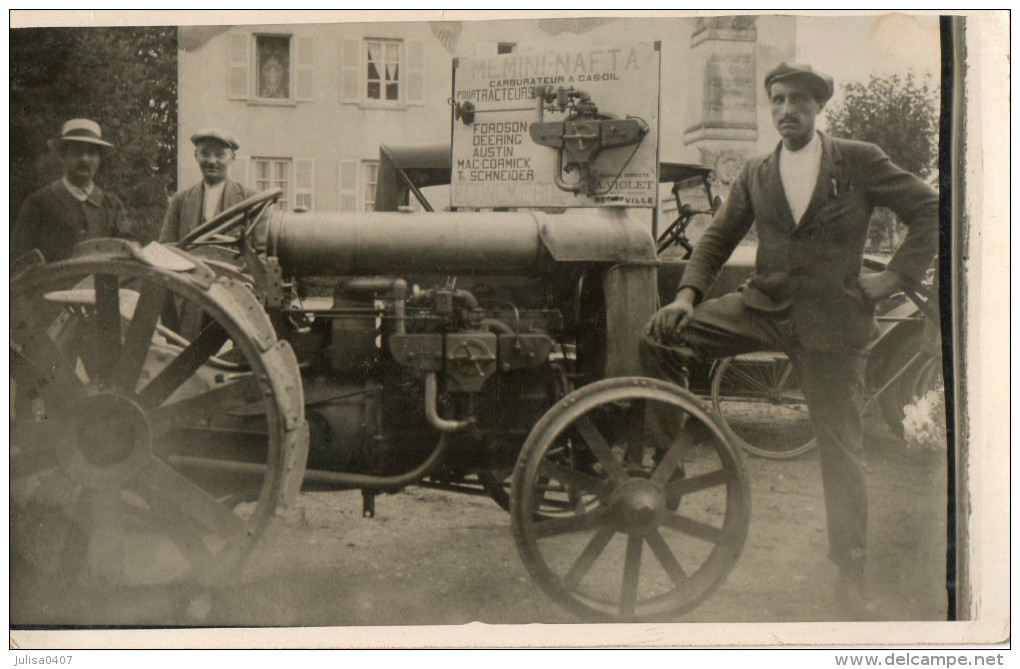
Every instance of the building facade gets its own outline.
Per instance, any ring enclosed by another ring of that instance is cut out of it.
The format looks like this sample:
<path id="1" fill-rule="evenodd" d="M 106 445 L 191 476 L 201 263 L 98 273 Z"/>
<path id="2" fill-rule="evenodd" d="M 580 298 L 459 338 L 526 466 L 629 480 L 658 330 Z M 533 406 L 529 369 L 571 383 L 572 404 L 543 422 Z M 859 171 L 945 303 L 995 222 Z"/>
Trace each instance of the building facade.
<path id="1" fill-rule="evenodd" d="M 406 143 L 442 142 L 449 134 L 447 91 L 426 86 L 426 63 L 435 67 L 448 56 L 426 24 L 307 24 L 181 29 L 179 60 L 179 182 L 181 188 L 202 178 L 187 139 L 199 127 L 221 127 L 234 134 L 242 145 L 231 171 L 233 178 L 259 190 L 281 186 L 284 207 L 327 211 L 372 209 L 379 142 Z"/>
<path id="2" fill-rule="evenodd" d="M 660 158 L 667 161 L 699 163 L 715 168 L 722 191 L 745 157 L 769 150 L 776 142 L 761 81 L 766 71 L 795 55 L 796 19 L 789 17 L 742 17 L 610 19 L 598 18 L 495 21 L 360 23 L 181 27 L 179 51 L 179 188 L 201 179 L 188 138 L 199 127 L 221 127 L 235 134 L 241 144 L 231 177 L 258 190 L 279 186 L 284 191 L 281 207 L 323 211 L 365 211 L 373 208 L 379 145 L 446 143 L 450 142 L 452 75 L 454 58 L 565 49 L 587 50 L 599 46 L 659 41 L 661 51 Z"/>

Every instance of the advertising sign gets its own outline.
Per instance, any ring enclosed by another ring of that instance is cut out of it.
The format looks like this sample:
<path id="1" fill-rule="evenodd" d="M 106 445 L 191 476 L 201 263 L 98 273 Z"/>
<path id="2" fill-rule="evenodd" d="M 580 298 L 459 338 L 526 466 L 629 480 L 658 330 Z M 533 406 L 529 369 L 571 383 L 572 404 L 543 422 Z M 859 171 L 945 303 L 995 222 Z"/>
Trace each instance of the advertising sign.
<path id="1" fill-rule="evenodd" d="M 655 207 L 657 192 L 657 158 L 660 60 L 657 43 L 621 47 L 527 53 L 458 59 L 455 63 L 453 100 L 455 107 L 452 165 L 451 204 L 459 208 L 522 207 L 579 207 L 610 206 Z"/>

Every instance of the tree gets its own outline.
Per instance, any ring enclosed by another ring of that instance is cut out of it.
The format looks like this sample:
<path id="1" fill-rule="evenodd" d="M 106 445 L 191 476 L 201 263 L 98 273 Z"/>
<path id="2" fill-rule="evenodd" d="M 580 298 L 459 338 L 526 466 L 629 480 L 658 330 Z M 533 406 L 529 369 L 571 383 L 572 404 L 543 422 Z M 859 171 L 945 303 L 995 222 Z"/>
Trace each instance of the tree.
<path id="1" fill-rule="evenodd" d="M 64 28 L 19 29 L 10 31 L 10 204 L 12 221 L 26 196 L 60 174 L 59 164 L 46 146 L 46 139 L 58 136 L 63 121 L 83 116 L 100 122 L 105 137 L 117 146 L 117 151 L 105 161 L 98 178 L 103 187 L 121 196 L 143 236 L 156 236 L 170 194 L 175 190 L 177 129 L 177 29 L 170 27 L 68 29 Z"/>
<path id="2" fill-rule="evenodd" d="M 930 75 L 919 79 L 912 74 L 892 75 L 872 75 L 867 83 L 850 82 L 842 86 L 843 98 L 825 109 L 829 132 L 834 136 L 870 142 L 880 146 L 896 165 L 926 180 L 935 172 L 938 138 L 938 92 L 932 83 Z M 894 248 L 900 235 L 897 228 L 899 223 L 891 212 L 879 209 L 873 216 L 869 233 L 869 242 L 873 250 Z"/>
<path id="3" fill-rule="evenodd" d="M 881 147 L 898 166 L 926 179 L 933 173 L 937 154 L 938 126 L 937 90 L 933 87 L 930 75 L 918 80 L 912 73 L 902 77 L 897 74 L 878 76 L 872 75 L 868 83 L 851 82 L 843 85 L 843 99 L 826 110 L 829 132 L 836 136 L 871 142 Z"/>

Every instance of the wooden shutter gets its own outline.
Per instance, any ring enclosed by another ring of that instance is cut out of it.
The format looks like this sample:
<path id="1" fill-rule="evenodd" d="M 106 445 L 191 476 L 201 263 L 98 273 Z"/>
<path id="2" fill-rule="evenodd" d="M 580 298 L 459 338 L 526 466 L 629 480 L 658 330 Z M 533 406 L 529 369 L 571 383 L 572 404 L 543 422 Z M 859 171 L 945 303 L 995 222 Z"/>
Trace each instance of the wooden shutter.
<path id="1" fill-rule="evenodd" d="M 359 161 L 355 160 L 341 160 L 339 166 L 339 211 L 358 211 L 359 207 Z"/>
<path id="2" fill-rule="evenodd" d="M 361 102 L 362 95 L 361 78 L 361 48 L 362 44 L 360 40 L 343 40 L 341 44 L 341 83 L 340 88 L 341 102 L 357 104 Z"/>
<path id="3" fill-rule="evenodd" d="M 408 41 L 406 45 L 406 75 L 404 80 L 406 88 L 405 97 L 406 104 L 419 105 L 424 105 L 424 44 L 420 41 Z"/>
<path id="4" fill-rule="evenodd" d="M 309 37 L 296 37 L 295 42 L 295 59 L 296 99 L 302 101 L 311 101 L 314 97 L 313 72 L 313 39 Z"/>
<path id="5" fill-rule="evenodd" d="M 235 33 L 230 35 L 229 42 L 229 83 L 228 90 L 230 99 L 247 99 L 249 95 L 249 86 L 250 82 L 249 71 L 249 60 L 251 53 L 249 35 L 244 33 Z"/>
<path id="6" fill-rule="evenodd" d="M 294 190 L 294 203 L 292 208 L 305 207 L 310 211 L 314 209 L 314 161 L 310 158 L 294 158 L 295 167 Z"/>

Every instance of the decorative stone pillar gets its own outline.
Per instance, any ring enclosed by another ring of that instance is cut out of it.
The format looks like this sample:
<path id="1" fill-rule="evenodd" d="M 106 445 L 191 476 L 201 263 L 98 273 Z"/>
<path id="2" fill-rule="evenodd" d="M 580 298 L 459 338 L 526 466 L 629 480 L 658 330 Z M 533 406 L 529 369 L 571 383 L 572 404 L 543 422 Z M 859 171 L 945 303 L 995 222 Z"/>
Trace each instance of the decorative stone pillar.
<path id="1" fill-rule="evenodd" d="M 691 38 L 691 52 L 695 66 L 701 64 L 703 76 L 702 103 L 697 107 L 695 120 L 684 132 L 684 144 L 698 147 L 703 164 L 716 170 L 715 184 L 725 198 L 730 184 L 737 174 L 744 160 L 755 152 L 758 138 L 756 45 L 758 38 L 757 17 L 753 16 L 698 17 Z"/>

